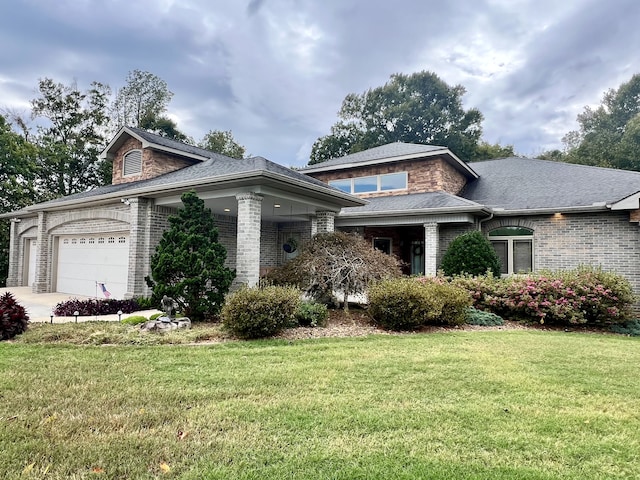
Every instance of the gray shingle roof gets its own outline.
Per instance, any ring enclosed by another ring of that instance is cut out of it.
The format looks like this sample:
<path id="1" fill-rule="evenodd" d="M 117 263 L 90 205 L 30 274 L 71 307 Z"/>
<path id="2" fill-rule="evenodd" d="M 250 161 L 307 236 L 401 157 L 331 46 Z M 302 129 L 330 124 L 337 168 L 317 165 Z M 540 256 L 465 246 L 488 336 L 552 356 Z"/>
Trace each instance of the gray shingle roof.
<path id="1" fill-rule="evenodd" d="M 148 142 L 154 144 L 164 147 L 173 149 L 187 153 L 201 156 L 209 158 L 231 158 L 196 146 L 187 144 L 152 133 L 139 128 L 131 127 L 126 127 L 130 130 Z"/>
<path id="2" fill-rule="evenodd" d="M 431 192 L 368 198 L 369 203 L 363 206 L 344 208 L 342 210 L 341 215 L 356 215 L 368 213 L 376 213 L 405 211 L 410 214 L 413 211 L 421 211 L 429 209 L 443 209 L 480 210 L 483 206 L 476 203 L 446 192 L 438 191 L 440 192 Z"/>
<path id="3" fill-rule="evenodd" d="M 38 205 L 44 207 L 64 201 L 94 198 L 118 192 L 124 195 L 129 191 L 133 191 L 142 188 L 152 188 L 157 186 L 159 190 L 165 187 L 170 187 L 174 184 L 181 184 L 185 182 L 209 179 L 214 182 L 218 178 L 230 175 L 240 177 L 251 172 L 269 172 L 282 175 L 290 179 L 321 187 L 343 194 L 340 190 L 330 187 L 325 183 L 291 169 L 287 168 L 261 157 L 253 157 L 245 159 L 235 159 L 209 152 L 214 155 L 205 161 L 149 179 L 115 185 L 109 185 L 42 203 Z"/>
<path id="4" fill-rule="evenodd" d="M 391 160 L 395 157 L 401 157 L 409 155 L 415 155 L 437 151 L 446 149 L 446 147 L 395 142 L 341 157 L 332 159 L 318 164 L 310 165 L 306 168 L 311 169 L 337 166 L 361 163 L 378 160 L 387 159 Z"/>
<path id="5" fill-rule="evenodd" d="M 511 210 L 590 206 L 600 203 L 611 204 L 640 191 L 640 173 L 628 171 L 557 162 L 535 159 L 514 157 L 473 163 L 473 168 L 481 177 L 469 183 L 461 195 L 465 198 L 492 208 L 501 208 Z"/>

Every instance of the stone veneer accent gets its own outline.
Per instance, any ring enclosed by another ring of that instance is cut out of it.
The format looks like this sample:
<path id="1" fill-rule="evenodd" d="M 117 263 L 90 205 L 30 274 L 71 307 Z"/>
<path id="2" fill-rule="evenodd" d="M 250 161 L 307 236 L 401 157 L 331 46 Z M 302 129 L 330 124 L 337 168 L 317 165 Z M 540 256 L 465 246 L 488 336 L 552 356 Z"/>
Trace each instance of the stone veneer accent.
<path id="1" fill-rule="evenodd" d="M 407 193 L 418 193 L 444 191 L 456 195 L 462 190 L 466 183 L 465 177 L 442 158 L 437 157 L 425 159 L 412 160 L 393 163 L 326 172 L 308 173 L 308 175 L 326 183 L 332 180 L 400 172 L 408 172 L 408 188 L 404 190 L 397 190 L 389 192 L 381 192 L 356 195 L 363 198 L 396 195 Z"/>
<path id="2" fill-rule="evenodd" d="M 114 156 L 113 163 L 112 184 L 119 184 L 137 181 L 156 177 L 165 173 L 175 171 L 194 164 L 198 162 L 197 160 L 184 158 L 168 154 L 149 148 L 143 149 L 140 141 L 134 138 L 128 138 L 116 152 Z M 142 164 L 142 170 L 140 174 L 123 176 L 123 158 L 126 153 L 135 149 L 142 149 Z"/>

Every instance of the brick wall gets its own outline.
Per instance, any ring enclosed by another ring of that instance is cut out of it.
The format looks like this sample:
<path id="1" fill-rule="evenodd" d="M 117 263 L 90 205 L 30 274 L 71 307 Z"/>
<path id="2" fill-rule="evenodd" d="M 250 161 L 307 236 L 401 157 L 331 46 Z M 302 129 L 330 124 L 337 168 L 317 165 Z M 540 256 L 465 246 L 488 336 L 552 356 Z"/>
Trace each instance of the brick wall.
<path id="1" fill-rule="evenodd" d="M 417 193 L 439 191 L 444 191 L 454 194 L 458 194 L 466 184 L 465 177 L 441 158 L 428 158 L 430 159 L 413 160 L 372 166 L 358 167 L 346 170 L 326 172 L 310 173 L 308 175 L 327 183 L 332 180 L 351 178 L 399 172 L 408 172 L 408 190 L 401 191 L 383 192 L 357 195 L 363 198 L 368 198 L 409 193 Z"/>
<path id="2" fill-rule="evenodd" d="M 486 234 L 492 230 L 504 226 L 522 226 L 533 230 L 534 270 L 551 269 L 549 270 L 571 269 L 583 264 L 598 266 L 625 276 L 630 282 L 636 294 L 640 295 L 640 226 L 636 223 L 629 223 L 629 213 L 623 211 L 602 213 L 549 215 L 514 218 L 510 217 L 499 217 L 482 225 L 482 231 Z M 443 225 L 440 230 L 439 263 L 451 240 L 461 233 L 471 230 L 470 228 Z"/>
<path id="3" fill-rule="evenodd" d="M 123 158 L 126 153 L 134 149 L 141 149 L 142 145 L 140 141 L 134 138 L 128 138 L 116 152 L 114 156 L 113 163 L 112 184 L 119 184 L 137 181 L 151 178 L 195 164 L 197 161 L 174 156 L 148 148 L 143 149 L 142 154 L 142 170 L 140 174 L 134 175 L 123 176 Z"/>

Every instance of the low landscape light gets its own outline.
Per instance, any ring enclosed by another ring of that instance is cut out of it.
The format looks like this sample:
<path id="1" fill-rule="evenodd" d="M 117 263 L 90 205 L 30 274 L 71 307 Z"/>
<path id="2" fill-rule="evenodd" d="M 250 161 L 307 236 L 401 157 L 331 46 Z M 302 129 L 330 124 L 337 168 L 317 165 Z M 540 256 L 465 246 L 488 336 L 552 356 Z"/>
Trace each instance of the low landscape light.
<path id="1" fill-rule="evenodd" d="M 75 316 L 75 323 L 79 322 L 78 321 L 79 311 L 76 310 L 73 315 Z"/>

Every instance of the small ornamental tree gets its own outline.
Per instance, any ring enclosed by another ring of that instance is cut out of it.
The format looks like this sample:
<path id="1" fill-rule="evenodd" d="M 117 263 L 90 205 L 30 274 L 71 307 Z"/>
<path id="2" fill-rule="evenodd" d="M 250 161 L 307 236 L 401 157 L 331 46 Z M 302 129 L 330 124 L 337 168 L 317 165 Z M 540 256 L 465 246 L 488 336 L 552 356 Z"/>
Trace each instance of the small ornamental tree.
<path id="1" fill-rule="evenodd" d="M 156 305 L 160 305 L 160 299 L 165 295 L 171 297 L 178 303 L 179 309 L 192 320 L 201 320 L 219 313 L 225 297 L 235 276 L 235 272 L 224 266 L 226 255 L 226 248 L 218 242 L 218 231 L 210 210 L 204 207 L 204 202 L 192 191 L 183 194 L 181 198 L 184 205 L 177 214 L 169 218 L 170 227 L 163 235 L 151 260 L 151 277 L 146 278 L 147 283 L 153 290 L 153 300 Z"/>
<path id="2" fill-rule="evenodd" d="M 344 295 L 344 309 L 348 310 L 348 296 L 365 293 L 371 281 L 401 276 L 401 263 L 395 256 L 386 254 L 374 248 L 371 243 L 359 235 L 342 232 L 318 233 L 307 245 L 303 246 L 299 255 L 282 267 L 270 273 L 269 279 L 275 283 L 297 285 L 313 298 L 323 303 L 332 298 L 335 291 Z"/>
<path id="3" fill-rule="evenodd" d="M 443 257 L 441 268 L 445 274 L 449 276 L 465 274 L 474 275 L 484 275 L 489 271 L 498 277 L 501 272 L 501 266 L 500 261 L 493 247 L 487 238 L 480 231 L 474 231 L 458 236 L 452 241 Z"/>

